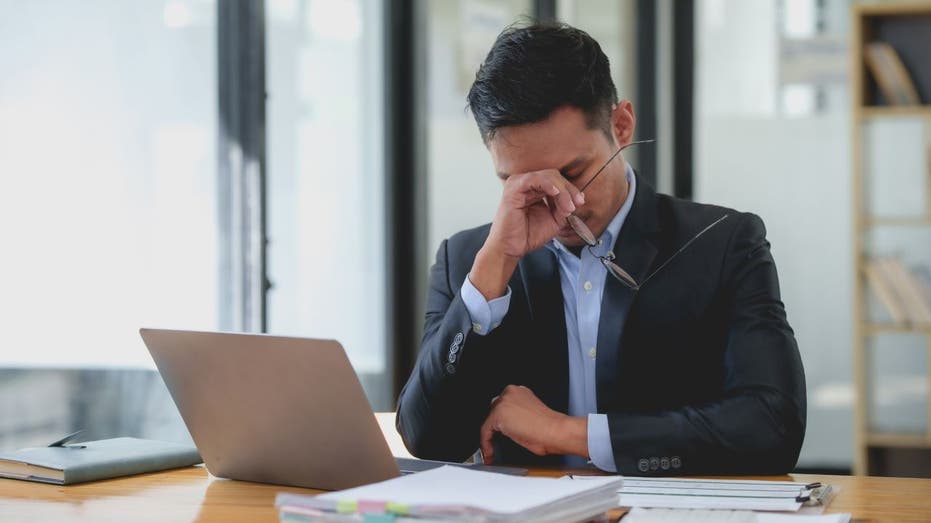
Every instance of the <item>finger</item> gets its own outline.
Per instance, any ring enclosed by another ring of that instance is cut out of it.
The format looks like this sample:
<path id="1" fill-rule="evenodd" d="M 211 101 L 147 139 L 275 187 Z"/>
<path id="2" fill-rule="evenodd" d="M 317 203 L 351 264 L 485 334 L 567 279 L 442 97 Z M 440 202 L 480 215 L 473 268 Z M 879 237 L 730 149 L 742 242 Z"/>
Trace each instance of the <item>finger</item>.
<path id="1" fill-rule="evenodd" d="M 514 195 L 513 200 L 515 202 L 515 206 L 522 209 L 530 207 L 537 204 L 546 204 L 547 198 L 552 197 L 541 191 L 531 190 L 530 191 L 522 192 Z"/>
<path id="2" fill-rule="evenodd" d="M 574 199 L 576 202 L 577 206 L 580 205 L 584 205 L 585 201 L 585 193 L 580 190 L 575 194 Z"/>
<path id="3" fill-rule="evenodd" d="M 489 464 L 493 463 L 494 457 L 494 452 L 492 442 L 494 434 L 493 424 L 491 416 L 488 416 L 482 426 L 480 432 L 480 445 L 484 463 Z"/>
<path id="4" fill-rule="evenodd" d="M 551 207 L 555 210 L 557 215 L 563 218 L 576 211 L 576 205 L 574 197 L 574 193 L 578 193 L 578 189 L 573 185 L 557 174 L 548 173 L 553 180 L 554 185 L 559 188 L 559 193 L 548 197 L 547 200 L 552 203 Z"/>
<path id="5" fill-rule="evenodd" d="M 578 187 L 569 180 L 564 177 L 559 171 L 550 169 L 538 172 L 552 181 L 555 186 L 560 189 L 560 193 L 567 193 L 574 205 L 577 206 L 584 203 L 584 197 Z"/>
<path id="6" fill-rule="evenodd" d="M 571 200 L 576 207 L 583 205 L 585 201 L 584 194 L 579 190 L 577 186 L 557 172 L 555 172 L 556 179 L 561 192 L 566 192 L 570 196 Z"/>
<path id="7" fill-rule="evenodd" d="M 546 175 L 546 172 L 540 172 L 528 173 L 510 177 L 509 181 L 514 180 L 513 189 L 520 193 L 541 193 L 548 196 L 556 196 L 561 192 L 560 187 L 562 185 L 559 180 Z"/>
<path id="8" fill-rule="evenodd" d="M 516 198 L 519 202 L 520 207 L 525 208 L 538 203 L 543 200 L 551 210 L 558 221 L 575 211 L 577 202 L 584 202 L 584 197 L 580 197 L 580 190 L 554 170 L 545 170 L 513 176 L 508 180 L 515 180 L 513 189 L 516 193 Z"/>
<path id="9" fill-rule="evenodd" d="M 559 214 L 567 215 L 575 211 L 575 206 L 570 189 L 565 179 L 558 175 L 557 171 L 541 171 L 520 175 L 515 189 L 524 197 L 524 207 L 528 206 L 538 202 L 543 196 L 548 206 L 559 208 Z"/>

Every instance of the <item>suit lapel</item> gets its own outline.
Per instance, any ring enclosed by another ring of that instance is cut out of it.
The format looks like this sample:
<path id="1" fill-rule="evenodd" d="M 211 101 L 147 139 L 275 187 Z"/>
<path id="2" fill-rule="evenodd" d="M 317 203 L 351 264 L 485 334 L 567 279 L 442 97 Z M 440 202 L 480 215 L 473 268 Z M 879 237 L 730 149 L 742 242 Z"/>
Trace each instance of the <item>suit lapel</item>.
<path id="1" fill-rule="evenodd" d="M 545 247 L 543 247 L 523 257 L 519 263 L 520 276 L 519 281 L 526 299 L 531 328 L 527 335 L 527 342 L 533 344 L 526 353 L 528 358 L 521 364 L 531 367 L 534 371 L 527 374 L 539 380 L 531 387 L 541 400 L 555 410 L 562 412 L 568 412 L 568 354 L 564 307 L 558 266 L 555 254 Z"/>
<path id="2" fill-rule="evenodd" d="M 636 298 L 636 293 L 608 273 L 603 294 L 598 328 L 596 372 L 598 412 L 606 412 L 612 409 L 618 389 L 618 364 L 620 345 L 626 320 Z M 634 202 L 616 241 L 613 250 L 616 256 L 616 262 L 639 282 L 649 274 L 657 253 L 655 235 L 659 230 L 659 222 L 656 213 L 656 192 L 638 175 Z"/>

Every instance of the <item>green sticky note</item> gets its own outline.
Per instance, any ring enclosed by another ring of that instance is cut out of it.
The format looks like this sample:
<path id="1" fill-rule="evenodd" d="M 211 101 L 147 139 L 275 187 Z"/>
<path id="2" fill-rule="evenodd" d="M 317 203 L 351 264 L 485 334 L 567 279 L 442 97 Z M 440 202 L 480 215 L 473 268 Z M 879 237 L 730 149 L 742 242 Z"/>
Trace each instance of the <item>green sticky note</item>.
<path id="1" fill-rule="evenodd" d="M 409 512 L 409 507 L 405 504 L 390 502 L 386 503 L 386 512 L 388 512 L 399 515 L 407 515 Z"/>
<path id="2" fill-rule="evenodd" d="M 343 514 L 349 514 L 357 512 L 357 502 L 345 500 L 341 500 L 337 502 L 336 512 Z"/>

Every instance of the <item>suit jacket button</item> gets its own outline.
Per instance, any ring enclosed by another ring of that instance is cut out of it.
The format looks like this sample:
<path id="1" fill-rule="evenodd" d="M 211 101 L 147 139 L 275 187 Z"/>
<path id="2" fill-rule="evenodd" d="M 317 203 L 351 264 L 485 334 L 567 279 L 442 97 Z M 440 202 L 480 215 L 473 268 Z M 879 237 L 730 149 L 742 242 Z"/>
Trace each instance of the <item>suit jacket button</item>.
<path id="1" fill-rule="evenodd" d="M 670 466 L 670 459 L 667 457 L 662 457 L 660 461 L 660 468 L 663 470 L 669 470 Z"/>
<path id="2" fill-rule="evenodd" d="M 649 467 L 651 471 L 656 471 L 659 467 L 659 458 L 655 457 L 651 457 L 649 461 Z"/>
<path id="3" fill-rule="evenodd" d="M 647 472 L 649 469 L 649 461 L 645 458 L 643 458 L 638 461 L 638 470 L 642 472 Z"/>
<path id="4" fill-rule="evenodd" d="M 463 334 L 460 332 L 455 335 L 454 340 L 454 344 L 458 345 L 461 344 L 464 338 Z"/>
<path id="5" fill-rule="evenodd" d="M 454 351 L 450 351 L 448 355 L 448 363 L 452 364 L 456 362 L 457 356 L 455 352 Z"/>
<path id="6" fill-rule="evenodd" d="M 682 464 L 679 456 L 673 456 L 671 459 L 671 464 L 672 468 L 676 469 L 680 468 Z"/>
<path id="7" fill-rule="evenodd" d="M 448 374 L 455 374 L 456 370 L 456 368 L 452 363 L 448 363 L 445 368 Z"/>

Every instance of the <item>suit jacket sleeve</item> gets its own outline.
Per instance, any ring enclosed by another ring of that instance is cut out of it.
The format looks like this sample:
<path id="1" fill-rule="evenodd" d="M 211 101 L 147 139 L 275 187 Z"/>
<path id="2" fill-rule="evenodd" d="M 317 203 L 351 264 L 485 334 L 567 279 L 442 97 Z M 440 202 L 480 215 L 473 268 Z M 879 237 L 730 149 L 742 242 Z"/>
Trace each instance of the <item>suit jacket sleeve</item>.
<path id="1" fill-rule="evenodd" d="M 727 343 L 724 353 L 724 394 L 720 400 L 657 413 L 609 413 L 609 425 L 617 470 L 623 474 L 667 474 L 734 473 L 783 474 L 794 469 L 804 436 L 806 417 L 805 380 L 797 345 L 780 298 L 776 269 L 760 217 L 743 213 L 730 238 L 722 272 L 723 291 L 727 297 L 729 316 Z M 673 464 L 669 470 L 655 468 L 657 462 Z"/>
<path id="2" fill-rule="evenodd" d="M 398 400 L 396 425 L 408 450 L 418 458 L 454 461 L 464 461 L 479 448 L 479 430 L 488 412 L 492 398 L 502 390 L 505 384 L 501 383 L 502 351 L 507 334 L 507 315 L 499 327 L 483 336 L 473 332 L 469 312 L 459 293 L 464 277 L 452 282 L 449 256 L 450 240 L 442 242 L 430 271 L 424 335 L 416 365 Z"/>

